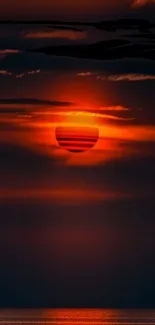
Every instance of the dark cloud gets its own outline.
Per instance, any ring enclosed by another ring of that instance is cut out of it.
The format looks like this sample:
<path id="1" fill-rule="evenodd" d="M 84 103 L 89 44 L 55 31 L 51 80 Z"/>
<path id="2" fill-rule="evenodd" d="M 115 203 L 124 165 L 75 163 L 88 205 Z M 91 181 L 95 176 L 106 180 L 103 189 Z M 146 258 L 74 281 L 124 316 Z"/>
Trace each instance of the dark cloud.
<path id="1" fill-rule="evenodd" d="M 47 27 L 50 28 L 51 28 L 55 30 L 70 30 L 76 32 L 82 32 L 85 30 L 83 29 L 82 29 L 70 26 L 58 25 L 54 25 L 54 24 L 50 26 Z"/>
<path id="2" fill-rule="evenodd" d="M 143 31 L 145 30 L 149 30 L 153 28 L 155 28 L 155 24 L 150 22 L 146 19 L 134 18 L 120 18 L 122 19 L 112 20 L 106 20 L 97 22 L 93 22 L 67 21 L 62 21 L 42 20 L 24 20 L 0 21 L 0 23 L 8 25 L 39 25 L 48 26 L 49 28 L 62 29 L 70 29 L 76 31 L 81 31 L 81 29 L 72 26 L 92 26 L 98 29 L 105 30 L 110 32 L 114 30 L 114 31 L 122 29 L 130 29 Z"/>
<path id="3" fill-rule="evenodd" d="M 95 23 L 92 25 L 98 29 L 108 31 L 110 32 L 120 30 L 137 30 L 142 32 L 143 31 L 148 31 L 154 28 L 155 28 L 155 24 L 152 23 L 147 20 L 143 19 L 129 19 L 125 18 L 127 19 L 111 20 L 103 21 Z"/>
<path id="4" fill-rule="evenodd" d="M 88 37 L 80 44 L 74 47 L 71 41 L 67 42 L 62 39 L 55 39 L 54 43 L 50 38 L 32 39 L 26 39 L 22 36 L 35 30 L 37 33 L 41 28 L 46 27 L 46 32 L 50 26 L 45 24 L 52 21 L 41 21 L 36 25 L 37 21 L 32 22 L 28 21 L 24 26 L 21 21 L 10 24 L 3 25 L 2 35 L 1 39 L 0 46 L 4 54 L 0 63 L 0 69 L 16 73 L 17 77 L 22 77 L 24 72 L 30 70 L 45 70 L 56 70 L 58 71 L 83 69 L 81 71 L 88 71 L 102 69 L 111 71 L 113 68 L 112 60 L 117 60 L 114 70 L 119 70 L 124 73 L 143 73 L 146 67 L 146 74 L 151 73 L 154 69 L 154 65 L 150 66 L 150 63 L 143 63 L 149 59 L 154 59 L 154 24 L 145 19 L 120 19 L 118 20 L 104 21 L 92 23 L 85 23 L 71 22 L 64 25 L 60 26 L 60 22 L 53 22 L 52 28 L 56 30 L 60 28 L 65 29 L 81 29 L 87 31 Z M 8 45 L 14 54 L 7 54 Z M 45 52 L 52 55 L 52 57 L 44 57 Z M 103 41 L 96 43 L 94 41 L 103 38 Z M 19 49 L 17 53 L 13 52 L 15 47 Z M 32 52 L 24 51 L 29 48 Z M 97 33 L 92 37 L 95 29 Z M 117 62 L 122 58 L 121 64 Z M 127 71 L 122 71 L 124 66 Z M 127 31 L 130 34 L 122 34 Z M 139 59 L 135 63 L 134 59 Z M 106 59 L 106 64 L 102 63 Z"/>
<path id="5" fill-rule="evenodd" d="M 44 53 L 59 56 L 66 56 L 78 58 L 93 59 L 100 60 L 132 58 L 141 58 L 154 60 L 154 52 L 155 48 L 154 39 L 154 34 L 155 24 L 145 19 L 126 19 L 112 20 L 107 20 L 93 23 L 83 22 L 84 23 L 76 22 L 70 22 L 34 21 L 16 21 L 9 23 L 17 26 L 22 24 L 28 25 L 28 30 L 23 30 L 21 34 L 18 29 L 16 43 L 19 45 L 19 49 L 23 50 L 24 46 L 26 47 L 26 43 L 30 47 L 30 51 L 40 53 Z M 86 31 L 89 26 L 101 31 L 109 32 L 110 39 L 90 44 L 84 43 L 75 45 L 69 44 L 58 45 L 57 42 L 51 46 L 46 36 L 48 33 L 48 29 L 43 31 L 39 30 L 40 26 L 49 27 L 56 31 L 56 30 L 82 32 Z M 41 35 L 40 40 L 36 39 L 37 45 L 31 44 L 31 40 L 23 39 L 23 35 L 34 35 Z M 125 36 L 120 34 L 121 31 L 128 31 L 133 33 L 133 31 L 138 32 L 138 34 L 129 34 Z M 116 38 L 111 39 L 111 32 L 115 33 Z M 39 48 L 39 43 L 37 42 L 43 42 L 45 46 Z M 35 29 L 32 33 L 32 26 L 35 25 Z M 78 26 L 83 26 L 84 29 L 79 29 Z M 51 27 L 47 25 L 51 23 Z M 139 39 L 139 43 L 135 42 Z M 34 46 L 38 46 L 35 50 Z M 6 41 L 11 42 L 11 39 Z M 4 40 L 2 40 L 3 44 Z"/>
<path id="6" fill-rule="evenodd" d="M 136 34 L 127 34 L 123 36 L 125 37 L 133 39 L 135 38 L 136 39 L 143 39 L 145 41 L 150 40 L 155 41 L 155 34 L 153 33 L 140 33 Z"/>
<path id="7" fill-rule="evenodd" d="M 60 56 L 46 56 L 42 53 L 33 53 L 27 52 L 17 56 L 9 57 L 5 57 L 0 63 L 0 70 L 6 70 L 13 74 L 13 76 L 20 72 L 23 73 L 27 73 L 29 70 L 40 69 L 41 73 L 37 75 L 50 75 L 54 72 L 62 73 L 66 72 L 75 72 L 79 73 L 82 71 L 83 73 L 92 72 L 96 72 L 100 73 L 103 69 L 103 71 L 113 75 L 118 74 L 145 74 L 149 75 L 155 74 L 155 67 L 154 62 L 150 60 L 138 59 L 128 59 L 118 60 L 120 59 L 112 60 L 100 60 L 82 59 L 78 60 L 77 58 Z"/>
<path id="8" fill-rule="evenodd" d="M 45 53 L 43 54 L 51 55 L 64 56 L 80 58 L 100 60 L 111 60 L 131 58 L 155 60 L 155 44 L 148 43 L 134 44 L 128 40 L 118 39 L 113 40 L 103 41 L 91 44 L 85 45 L 81 44 L 77 45 L 59 46 L 43 47 L 39 49 L 30 50 L 30 52 Z"/>
<path id="9" fill-rule="evenodd" d="M 74 104 L 72 102 L 54 101 L 47 100 L 35 98 L 0 98 L 0 105 L 19 105 L 17 104 L 26 105 L 42 105 L 59 106 L 69 106 Z M 5 109 L 4 112 L 6 112 Z M 1 109 L 0 111 L 2 112 Z"/>

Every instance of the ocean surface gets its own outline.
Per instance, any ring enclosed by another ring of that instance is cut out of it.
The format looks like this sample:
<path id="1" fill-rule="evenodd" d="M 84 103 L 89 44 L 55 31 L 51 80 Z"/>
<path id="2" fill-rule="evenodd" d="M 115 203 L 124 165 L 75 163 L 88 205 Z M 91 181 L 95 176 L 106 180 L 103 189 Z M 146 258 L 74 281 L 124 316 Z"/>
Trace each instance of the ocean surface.
<path id="1" fill-rule="evenodd" d="M 1 308 L 0 313 L 0 324 L 7 324 L 11 325 L 16 324 L 36 324 L 41 325 L 45 324 L 64 325 L 103 325 L 118 325 L 150 324 L 155 324 L 155 310 L 131 310 L 97 309 L 37 309 L 28 309 L 22 310 L 14 309 L 8 309 L 2 310 Z"/>

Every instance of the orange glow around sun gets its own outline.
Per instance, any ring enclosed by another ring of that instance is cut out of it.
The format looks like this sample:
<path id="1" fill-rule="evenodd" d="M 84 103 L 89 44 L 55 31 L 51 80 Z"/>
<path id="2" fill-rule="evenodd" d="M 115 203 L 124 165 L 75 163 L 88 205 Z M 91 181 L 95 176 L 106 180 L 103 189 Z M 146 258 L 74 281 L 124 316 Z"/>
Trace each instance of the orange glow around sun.
<path id="1" fill-rule="evenodd" d="M 135 144 L 137 142 L 154 141 L 155 137 L 155 132 L 153 127 L 139 124 L 134 121 L 133 110 L 127 107 L 122 107 L 116 94 L 111 88 L 109 92 L 108 84 L 101 84 L 95 81 L 93 77 L 85 78 L 79 78 L 76 74 L 63 72 L 54 74 L 54 83 L 49 81 L 53 80 L 48 77 L 48 82 L 44 83 L 43 87 L 39 89 L 40 98 L 47 98 L 51 104 L 54 98 L 59 106 L 48 104 L 37 105 L 23 104 L 23 111 L 17 115 L 16 110 L 20 112 L 21 107 L 12 103 L 8 108 L 12 110 L 9 114 L 1 114 L 1 122 L 7 125 L 7 128 L 1 130 L 0 142 L 17 144 L 23 147 L 27 147 L 40 154 L 51 157 L 57 164 L 71 166 L 83 166 L 104 164 L 112 160 L 120 159 L 139 154 L 137 150 L 141 150 L 140 145 L 138 149 Z M 32 96 L 34 89 L 30 89 L 30 93 L 26 93 L 26 96 Z M 89 131 L 86 137 L 84 129 Z M 67 105 L 62 106 L 62 103 L 67 103 Z M 113 102 L 117 104 L 113 108 Z M 115 98 L 115 101 L 110 100 Z"/>
<path id="2" fill-rule="evenodd" d="M 57 111 L 53 112 L 49 115 L 48 113 L 42 116 L 42 121 L 40 127 L 46 126 L 46 133 L 44 133 L 44 140 L 51 145 L 51 149 L 49 148 L 50 153 L 50 149 L 55 158 L 61 163 L 69 165 L 95 165 L 101 163 L 106 160 L 111 158 L 112 155 L 116 155 L 120 156 L 119 143 L 118 139 L 113 139 L 113 132 L 114 134 L 118 131 L 107 122 L 107 116 L 102 114 L 85 111 L 65 110 L 67 111 Z M 112 119 L 114 118 L 108 115 L 108 120 Z"/>
<path id="3" fill-rule="evenodd" d="M 133 148 L 126 147 L 122 147 L 122 142 L 135 139 L 140 136 L 140 140 L 147 137 L 149 138 L 154 137 L 153 131 L 138 128 L 126 123 L 126 119 L 111 115 L 104 114 L 98 110 L 78 110 L 72 107 L 68 109 L 64 108 L 60 110 L 59 108 L 44 107 L 40 109 L 36 109 L 25 115 L 21 115 L 3 116 L 3 122 L 10 123 L 15 126 L 16 132 L 9 131 L 9 130 L 1 132 L 1 137 L 0 141 L 12 143 L 24 146 L 55 159 L 58 164 L 69 165 L 79 165 L 84 166 L 101 164 L 110 160 L 119 159 L 129 154 L 133 153 Z"/>

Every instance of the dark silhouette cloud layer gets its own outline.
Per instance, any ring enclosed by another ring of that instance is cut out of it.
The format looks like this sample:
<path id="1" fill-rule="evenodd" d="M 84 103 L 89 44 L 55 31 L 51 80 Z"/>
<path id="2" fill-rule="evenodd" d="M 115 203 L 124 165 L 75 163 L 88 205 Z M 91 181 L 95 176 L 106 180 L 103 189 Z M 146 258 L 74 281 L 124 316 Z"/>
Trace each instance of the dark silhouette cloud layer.
<path id="1" fill-rule="evenodd" d="M 74 104 L 72 102 L 54 101 L 40 99 L 34 98 L 0 98 L 0 105 L 12 105 L 16 104 L 27 105 L 43 105 L 60 106 L 69 106 Z"/>
<path id="2" fill-rule="evenodd" d="M 113 40 L 103 41 L 92 44 L 83 45 L 85 44 L 62 46 L 53 46 L 43 47 L 39 49 L 30 50 L 30 51 L 39 53 L 43 53 L 49 55 L 65 56 L 89 59 L 102 60 L 108 60 L 125 59 L 130 58 L 135 59 L 146 59 L 155 60 L 155 43 L 153 42 L 147 43 L 143 42 L 139 43 L 135 43 L 126 39 L 115 39 Z"/>

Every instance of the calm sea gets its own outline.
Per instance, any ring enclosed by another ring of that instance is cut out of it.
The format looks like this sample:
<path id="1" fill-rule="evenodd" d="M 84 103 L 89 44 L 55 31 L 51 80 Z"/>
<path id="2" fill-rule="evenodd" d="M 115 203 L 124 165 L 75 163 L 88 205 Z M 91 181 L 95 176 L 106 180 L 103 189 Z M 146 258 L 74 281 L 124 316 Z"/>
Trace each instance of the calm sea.
<path id="1" fill-rule="evenodd" d="M 155 310 L 125 310 L 103 309 L 57 309 L 27 310 L 16 310 L 7 309 L 5 310 L 0 310 L 0 324 L 7 324 L 11 325 L 16 324 L 36 324 L 41 325 L 45 324 L 66 325 L 110 325 L 114 325 L 141 324 L 155 324 Z"/>

